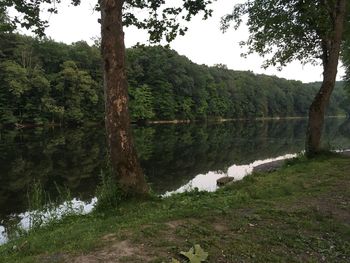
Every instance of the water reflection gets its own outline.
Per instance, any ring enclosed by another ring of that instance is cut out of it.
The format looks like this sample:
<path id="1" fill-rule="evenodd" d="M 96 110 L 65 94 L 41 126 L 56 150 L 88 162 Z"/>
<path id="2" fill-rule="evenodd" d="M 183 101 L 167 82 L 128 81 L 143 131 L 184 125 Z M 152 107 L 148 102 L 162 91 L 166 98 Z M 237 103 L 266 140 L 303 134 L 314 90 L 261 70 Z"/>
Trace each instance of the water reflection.
<path id="1" fill-rule="evenodd" d="M 198 178 L 202 177 L 206 180 L 216 181 L 215 175 L 230 174 L 233 166 L 242 170 L 242 175 L 250 169 L 248 165 L 257 160 L 263 160 L 301 151 L 304 146 L 304 135 L 306 127 L 306 120 L 281 120 L 271 121 L 230 122 L 204 125 L 200 124 L 169 125 L 138 127 L 134 129 L 135 142 L 142 166 L 153 190 L 157 193 L 164 194 L 188 187 L 197 187 Z M 18 223 L 20 219 L 14 220 L 14 215 L 18 215 L 27 211 L 27 200 L 26 196 L 28 187 L 34 179 L 40 182 L 54 197 L 56 186 L 66 186 L 77 199 L 89 202 L 94 195 L 96 185 L 98 184 L 100 171 L 105 165 L 106 151 L 103 127 L 90 127 L 71 130 L 61 129 L 38 129 L 18 131 L 0 130 L 0 220 L 8 222 L 12 221 Z M 334 148 L 350 148 L 350 124 L 342 119 L 328 119 L 323 140 L 325 145 Z M 238 179 L 239 175 L 235 173 L 234 177 Z M 5 226 L 11 228 L 11 223 Z"/>
<path id="2" fill-rule="evenodd" d="M 231 177 L 236 181 L 242 180 L 246 176 L 252 173 L 254 167 L 267 163 L 280 160 L 288 159 L 296 157 L 296 154 L 286 154 L 286 155 L 268 159 L 262 160 L 258 160 L 246 165 L 233 165 L 228 168 L 226 172 L 219 171 L 215 172 L 216 171 L 211 171 L 205 174 L 200 174 L 196 176 L 186 184 L 174 191 L 169 191 L 164 194 L 164 196 L 169 196 L 176 193 L 181 193 L 186 192 L 192 190 L 196 188 L 200 191 L 207 191 L 211 192 L 216 191 L 218 187 L 217 182 L 218 179 L 226 176 Z"/>
<path id="3" fill-rule="evenodd" d="M 59 220 L 68 215 L 87 214 L 91 212 L 96 204 L 98 198 L 94 198 L 89 202 L 84 202 L 75 198 L 69 201 L 66 201 L 56 207 L 51 208 L 49 207 L 43 211 L 27 211 L 23 213 L 18 214 L 14 214 L 9 217 L 7 221 L 2 221 L 0 225 L 0 245 L 5 243 L 12 239 L 15 239 L 22 231 L 27 231 L 33 227 L 33 219 L 39 221 L 40 221 L 40 226 L 44 225 L 51 221 L 55 220 Z"/>
<path id="4" fill-rule="evenodd" d="M 169 191 L 173 191 L 184 185 L 199 174 L 205 174 L 209 171 L 225 171 L 234 164 L 239 165 L 248 164 L 258 160 L 262 160 L 297 152 L 303 151 L 306 125 L 306 120 L 294 120 L 289 121 L 247 122 L 234 122 L 206 125 L 180 125 L 152 127 L 145 127 L 135 130 L 136 138 L 143 138 L 142 141 L 137 141 L 138 148 L 142 161 L 142 165 L 154 191 L 161 194 Z M 350 147 L 350 139 L 339 133 L 338 128 L 344 120 L 334 119 L 328 119 L 324 142 L 326 146 L 331 145 L 334 149 Z"/>
<path id="5" fill-rule="evenodd" d="M 104 162 L 105 156 L 104 135 L 103 128 L 95 129 L 91 132 L 87 129 L 69 130 L 37 130 L 11 131 L 1 131 L 0 156 L 0 217 L 12 213 L 16 213 L 23 212 L 27 206 L 27 194 L 28 186 L 35 180 L 43 185 L 46 190 L 55 194 L 56 186 L 67 186 L 74 194 L 79 196 L 83 199 L 90 198 L 98 181 L 98 175 Z"/>

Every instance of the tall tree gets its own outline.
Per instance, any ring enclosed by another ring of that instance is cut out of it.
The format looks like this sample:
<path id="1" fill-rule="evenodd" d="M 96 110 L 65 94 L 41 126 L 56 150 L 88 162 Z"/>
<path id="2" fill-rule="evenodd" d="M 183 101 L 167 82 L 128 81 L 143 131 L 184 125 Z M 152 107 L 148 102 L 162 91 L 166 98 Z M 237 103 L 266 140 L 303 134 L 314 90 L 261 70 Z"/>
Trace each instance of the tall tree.
<path id="1" fill-rule="evenodd" d="M 188 28 L 180 26 L 178 16 L 188 21 L 202 10 L 206 19 L 212 12 L 206 8 L 211 0 L 182 0 L 182 6 L 168 6 L 164 0 L 99 0 L 97 7 L 101 12 L 101 45 L 104 74 L 105 106 L 105 125 L 111 164 L 121 186 L 128 192 L 143 194 L 149 191 L 134 147 L 131 133 L 130 118 L 128 107 L 128 89 L 125 62 L 125 50 L 123 26 L 135 25 L 139 28 L 148 30 L 152 42 L 160 41 L 165 37 L 166 41 L 171 42 L 178 34 L 183 35 Z M 40 11 L 44 4 L 51 4 L 48 11 L 54 13 L 58 12 L 55 4 L 61 2 L 60 0 L 24 0 L 20 1 L 4 0 L 0 4 L 0 8 L 14 7 L 18 12 L 23 13 L 24 17 L 14 16 L 13 22 L 27 28 L 32 28 L 35 33 L 43 35 L 47 22 L 40 19 Z M 143 9 L 148 12 L 149 16 L 141 20 L 128 10 Z M 75 5 L 80 5 L 80 0 L 70 0 Z"/>
<path id="2" fill-rule="evenodd" d="M 130 119 L 128 107 L 128 92 L 125 61 L 125 51 L 123 25 L 123 0 L 101 0 L 101 43 L 104 72 L 105 108 L 105 120 L 107 140 L 111 162 L 114 170 L 119 178 L 119 182 L 122 186 L 130 188 L 130 191 L 138 193 L 146 193 L 148 189 L 133 143 L 130 124 Z"/>
<path id="3" fill-rule="evenodd" d="M 319 63 L 319 58 L 323 67 L 323 82 L 309 109 L 309 119 L 306 137 L 306 152 L 307 156 L 311 157 L 321 151 L 321 138 L 324 121 L 325 112 L 335 85 L 339 56 L 343 39 L 344 24 L 349 21 L 349 13 L 346 8 L 347 0 L 247 0 L 245 3 L 236 5 L 233 12 L 222 19 L 222 29 L 227 30 L 231 21 L 235 21 L 235 27 L 238 28 L 241 23 L 244 15 L 248 15 L 248 26 L 250 34 L 249 39 L 241 44 L 248 46 L 248 54 L 255 52 L 263 56 L 270 56 L 265 61 L 264 67 L 279 65 L 277 66 L 281 67 L 294 60 L 299 60 L 303 63 Z"/>
<path id="4" fill-rule="evenodd" d="M 205 18 L 211 13 L 205 8 L 211 1 L 201 0 L 183 0 L 183 7 L 164 7 L 166 1 L 160 0 L 146 0 L 142 1 L 122 0 L 100 0 L 101 18 L 101 43 L 104 72 L 105 108 L 106 113 L 105 118 L 107 139 L 110 153 L 111 163 L 119 179 L 119 183 L 124 187 L 126 187 L 128 192 L 139 193 L 146 193 L 148 189 L 143 173 L 134 148 L 131 132 L 130 121 L 130 116 L 128 108 L 128 91 L 125 61 L 125 51 L 123 25 L 134 25 L 140 28 L 148 30 L 151 42 L 159 42 L 164 36 L 168 42 L 172 41 L 178 34 L 184 34 L 187 29 L 180 27 L 179 23 L 176 18 L 186 9 L 188 13 L 183 16 L 186 20 L 190 20 L 192 16 L 197 14 L 200 10 L 205 10 Z M 136 8 L 148 10 L 150 15 L 149 17 L 143 20 L 138 20 L 134 14 L 127 12 L 132 8 Z M 157 14 L 161 10 L 162 15 Z"/>
<path id="5" fill-rule="evenodd" d="M 344 39 L 345 39 L 342 49 L 342 61 L 345 68 L 345 74 L 344 78 L 345 84 L 345 88 L 348 96 L 347 97 L 347 104 L 350 104 L 349 101 L 350 103 L 350 26 L 348 26 L 345 31 L 345 35 Z M 348 7 L 348 12 L 350 12 L 350 4 L 348 4 L 347 9 Z M 350 114 L 350 112 L 347 113 Z M 350 119 L 350 116 L 348 116 L 349 117 Z"/>

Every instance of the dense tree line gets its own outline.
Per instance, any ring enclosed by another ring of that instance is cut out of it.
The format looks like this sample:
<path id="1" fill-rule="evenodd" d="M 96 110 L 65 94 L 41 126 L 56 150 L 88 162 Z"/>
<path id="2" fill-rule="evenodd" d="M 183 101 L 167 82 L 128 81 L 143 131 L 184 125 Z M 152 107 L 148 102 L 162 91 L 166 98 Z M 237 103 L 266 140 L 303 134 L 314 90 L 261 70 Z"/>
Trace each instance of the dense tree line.
<path id="1" fill-rule="evenodd" d="M 40 124 L 50 122 L 80 123 L 87 120 L 94 121 L 100 119 L 103 111 L 103 93 L 101 87 L 100 57 L 98 49 L 90 47 L 84 42 L 78 42 L 69 46 L 49 40 L 40 41 L 34 38 L 11 34 L 1 36 L 0 44 L 2 52 L 0 56 L 0 82 L 1 88 L 0 93 L 1 123 L 7 124 L 22 123 Z"/>
<path id="2" fill-rule="evenodd" d="M 138 46 L 127 50 L 127 58 L 131 115 L 133 120 L 161 120 L 184 119 L 241 118 L 299 116 L 305 116 L 314 95 L 319 87 L 319 83 L 307 84 L 254 73 L 228 70 L 223 64 L 212 67 L 196 64 L 172 50 L 158 46 Z M 48 39 L 40 40 L 30 37 L 2 32 L 0 37 L 0 121 L 2 125 L 40 124 L 51 123 L 78 124 L 103 120 L 104 106 L 104 97 L 102 83 L 101 57 L 98 43 L 92 46 L 82 41 L 68 45 Z M 343 101 L 345 92 L 340 84 L 334 93 L 328 112 L 329 116 L 343 113 L 347 106 Z"/>
<path id="3" fill-rule="evenodd" d="M 135 104 L 142 105 L 137 102 L 137 97 L 132 96 L 135 89 L 146 95 L 141 98 L 150 98 L 143 111 L 149 113 L 148 118 L 169 119 L 236 118 L 271 117 L 298 116 L 306 116 L 312 99 L 319 87 L 320 83 L 314 83 L 304 84 L 298 81 L 292 81 L 265 75 L 258 75 L 251 72 L 245 72 L 228 70 L 223 64 L 212 67 L 194 64 L 184 56 L 179 56 L 175 51 L 159 47 L 139 47 L 128 50 L 129 72 L 129 79 L 131 99 Z M 328 115 L 335 115 L 346 109 L 346 105 L 340 105 L 344 97 L 344 91 L 340 82 L 338 86 L 330 104 Z M 133 112 L 134 118 L 145 118 L 134 112 Z"/>

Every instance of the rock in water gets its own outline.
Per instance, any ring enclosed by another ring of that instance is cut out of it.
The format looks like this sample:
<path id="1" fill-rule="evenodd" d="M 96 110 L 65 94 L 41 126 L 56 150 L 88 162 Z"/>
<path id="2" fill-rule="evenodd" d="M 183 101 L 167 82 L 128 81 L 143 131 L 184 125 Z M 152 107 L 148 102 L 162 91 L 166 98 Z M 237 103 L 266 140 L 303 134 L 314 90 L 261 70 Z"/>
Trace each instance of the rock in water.
<path id="1" fill-rule="evenodd" d="M 350 150 L 345 150 L 339 154 L 342 154 L 340 155 L 346 156 L 350 156 Z"/>
<path id="2" fill-rule="evenodd" d="M 234 181 L 234 177 L 230 177 L 226 176 L 224 177 L 220 177 L 222 178 L 217 179 L 217 185 L 219 186 L 223 186 L 233 181 Z"/>
<path id="3" fill-rule="evenodd" d="M 285 162 L 285 160 L 276 160 L 278 161 L 274 161 L 267 163 L 259 165 L 253 168 L 253 172 L 273 172 L 277 170 L 282 167 Z"/>

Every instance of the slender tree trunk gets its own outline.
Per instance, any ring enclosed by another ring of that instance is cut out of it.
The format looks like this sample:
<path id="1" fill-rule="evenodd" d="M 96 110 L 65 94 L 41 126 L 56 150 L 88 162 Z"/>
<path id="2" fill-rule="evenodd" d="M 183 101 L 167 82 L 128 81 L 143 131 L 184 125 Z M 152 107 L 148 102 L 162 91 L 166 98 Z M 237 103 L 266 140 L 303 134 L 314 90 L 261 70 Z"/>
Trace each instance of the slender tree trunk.
<path id="1" fill-rule="evenodd" d="M 333 24 L 333 33 L 329 39 L 323 40 L 323 66 L 324 70 L 323 75 L 323 81 L 320 89 L 313 101 L 310 107 L 308 125 L 306 136 L 306 155 L 311 158 L 321 151 L 321 137 L 324 124 L 325 112 L 335 85 L 338 64 L 345 19 L 346 1 L 348 0 L 337 0 L 336 6 L 334 11 Z"/>
<path id="2" fill-rule="evenodd" d="M 143 174 L 133 143 L 128 105 L 128 90 L 125 66 L 125 53 L 124 36 L 122 20 L 122 11 L 124 0 L 100 0 L 101 12 L 101 33 L 102 39 L 101 43 L 104 73 L 105 107 L 105 121 L 107 141 L 111 164 L 119 184 L 126 192 L 134 194 L 143 194 L 148 192 L 148 187 Z"/>

